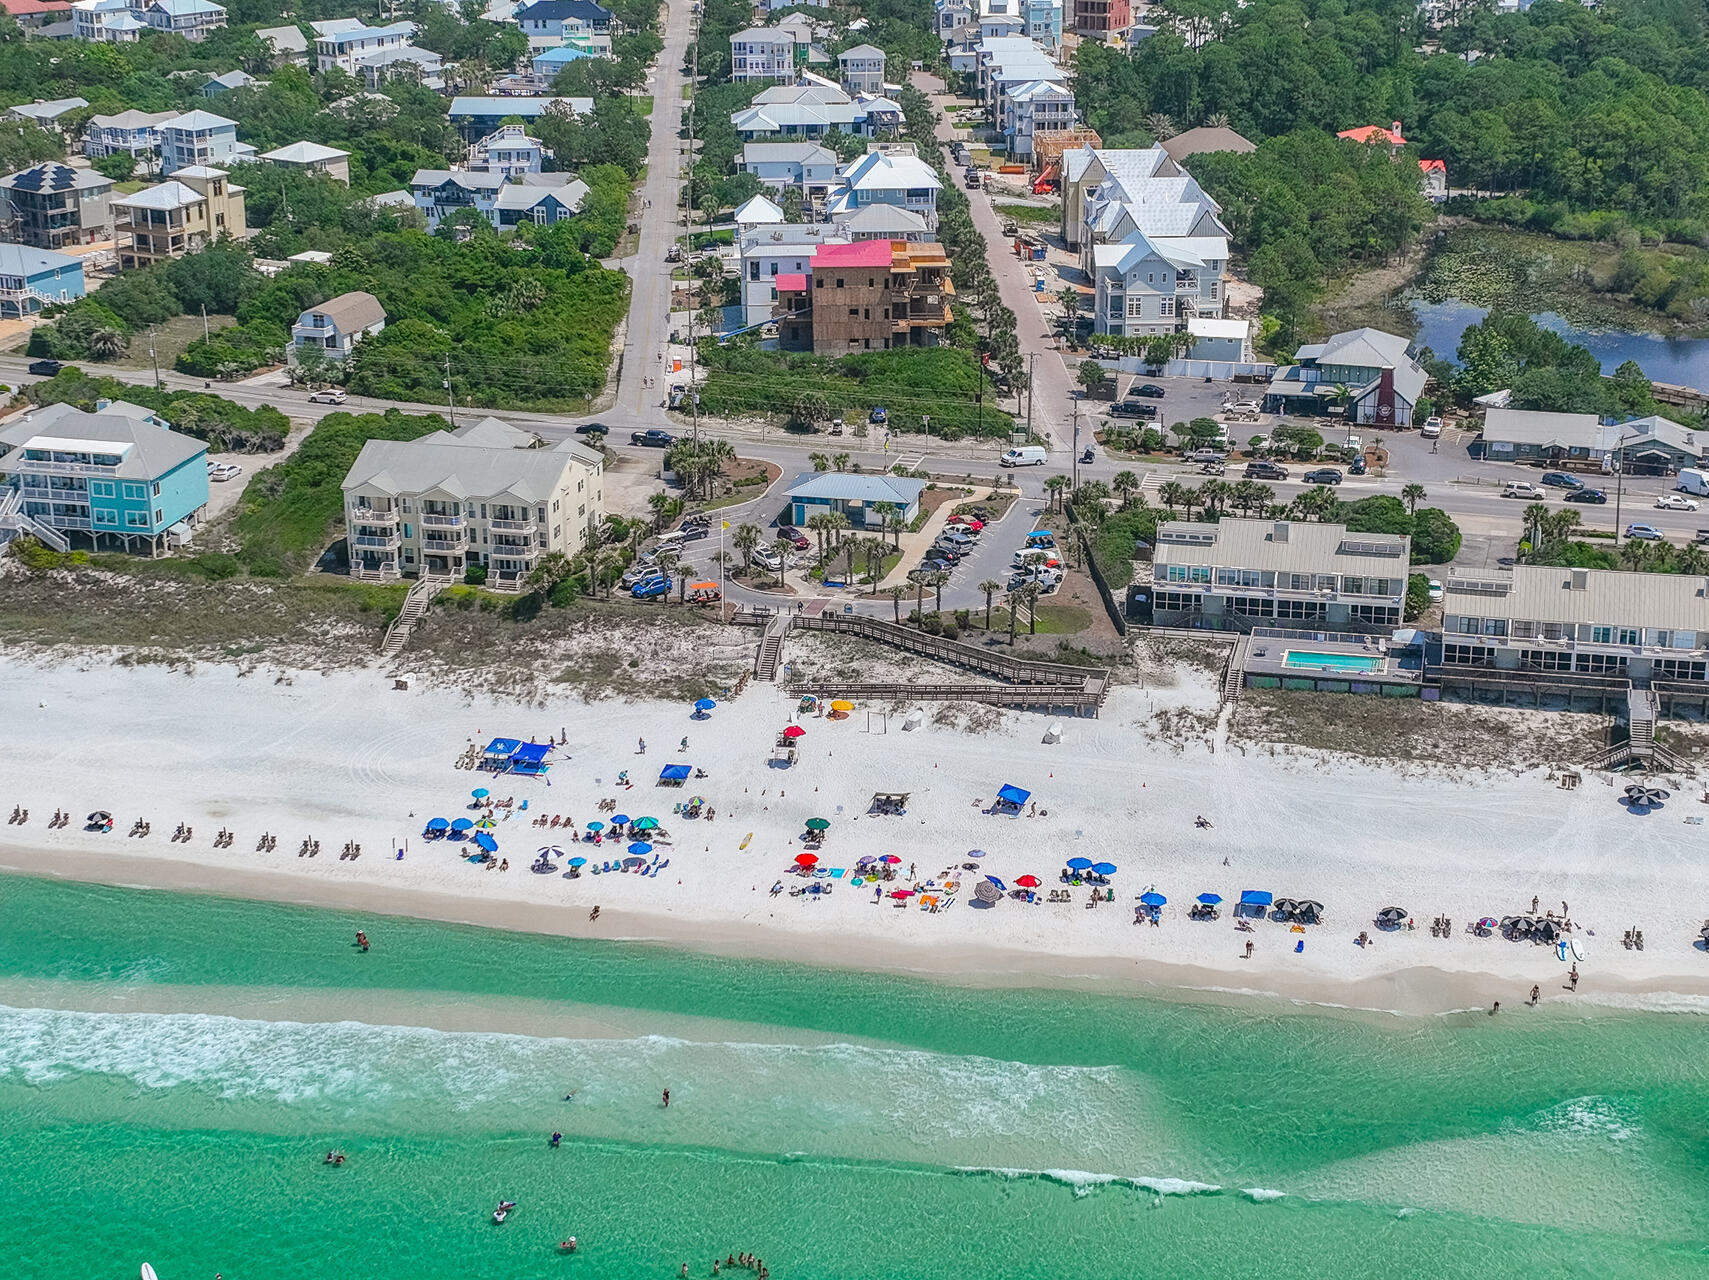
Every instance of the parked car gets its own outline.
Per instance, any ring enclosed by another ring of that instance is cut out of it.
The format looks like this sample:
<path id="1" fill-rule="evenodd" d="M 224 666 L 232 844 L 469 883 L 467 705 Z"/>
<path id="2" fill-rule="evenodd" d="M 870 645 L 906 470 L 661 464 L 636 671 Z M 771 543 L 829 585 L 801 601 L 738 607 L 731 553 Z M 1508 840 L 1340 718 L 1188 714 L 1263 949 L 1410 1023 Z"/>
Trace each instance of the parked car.
<path id="1" fill-rule="evenodd" d="M 1363 456 L 1358 456 L 1353 459 L 1348 467 L 1348 474 L 1355 476 L 1365 475 L 1368 469 L 1366 461 Z"/>
<path id="2" fill-rule="evenodd" d="M 776 572 L 780 571 L 783 565 L 782 558 L 776 551 L 769 548 L 756 548 L 752 554 L 753 562 L 769 570 Z"/>
<path id="3" fill-rule="evenodd" d="M 1440 603 L 1444 597 L 1444 587 L 1440 580 L 1432 578 L 1427 580 L 1428 588 L 1428 598 L 1431 603 Z"/>
<path id="4" fill-rule="evenodd" d="M 346 391 L 341 388 L 332 387 L 314 391 L 308 397 L 308 402 L 336 405 L 344 405 L 348 399 Z"/>
<path id="5" fill-rule="evenodd" d="M 1431 416 L 1426 419 L 1421 429 L 1421 437 L 1425 439 L 1436 439 L 1441 436 L 1443 428 L 1443 420 L 1437 416 Z"/>
<path id="6" fill-rule="evenodd" d="M 982 520 L 966 515 L 951 515 L 945 524 L 952 527 L 958 526 L 976 534 L 983 530 L 985 524 Z"/>
<path id="7" fill-rule="evenodd" d="M 1601 504 L 1606 504 L 1608 500 L 1606 491 L 1586 487 L 1576 490 L 1566 495 L 1563 501 L 1576 503 Z"/>
<path id="8" fill-rule="evenodd" d="M 577 426 L 574 430 L 574 434 L 592 438 L 602 441 L 605 436 L 609 434 L 609 427 L 602 423 L 594 422 Z"/>
<path id="9" fill-rule="evenodd" d="M 228 482 L 235 479 L 242 474 L 243 468 L 239 465 L 227 463 L 210 465 L 208 474 L 210 480 L 217 482 Z"/>
<path id="10" fill-rule="evenodd" d="M 882 406 L 876 406 L 870 411 L 869 418 L 870 423 L 876 425 L 881 425 L 887 423 L 887 410 Z"/>
<path id="11" fill-rule="evenodd" d="M 649 429 L 649 430 L 633 432 L 630 439 L 633 446 L 668 448 L 675 444 L 675 436 L 669 432 L 659 429 Z"/>
<path id="12" fill-rule="evenodd" d="M 1670 493 L 1658 497 L 1655 501 L 1654 506 L 1659 509 L 1694 511 L 1698 510 L 1699 504 L 1696 500 L 1685 497 L 1677 493 Z"/>
<path id="13" fill-rule="evenodd" d="M 1196 463 L 1223 463 L 1226 459 L 1226 451 L 1212 447 L 1207 447 L 1194 450 L 1186 455 L 1185 460 Z"/>
<path id="14" fill-rule="evenodd" d="M 1089 446 L 1083 450 L 1080 461 L 1082 465 L 1088 465 L 1094 463 L 1096 458 L 1095 449 Z"/>
<path id="15" fill-rule="evenodd" d="M 631 588 L 631 597 L 637 599 L 657 598 L 668 595 L 674 585 L 671 578 L 661 575 L 655 575 L 639 582 Z"/>
<path id="16" fill-rule="evenodd" d="M 930 549 L 930 554 L 933 558 L 945 561 L 952 566 L 964 558 L 965 553 L 954 548 L 935 544 Z"/>
<path id="17" fill-rule="evenodd" d="M 1576 476 L 1561 472 L 1545 472 L 1540 478 L 1541 484 L 1545 486 L 1574 490 L 1584 488 L 1584 482 Z"/>
<path id="18" fill-rule="evenodd" d="M 1632 539 L 1648 541 L 1657 541 L 1664 540 L 1664 534 L 1654 526 L 1647 524 L 1633 523 L 1626 527 L 1625 536 Z"/>
<path id="19" fill-rule="evenodd" d="M 811 545 L 808 537 L 797 527 L 790 525 L 779 525 L 776 530 L 776 538 L 790 542 L 799 550 L 805 550 Z"/>
<path id="20" fill-rule="evenodd" d="M 1161 416 L 1158 407 L 1141 400 L 1129 399 L 1113 404 L 1108 411 L 1112 416 L 1141 418 L 1147 420 L 1156 420 Z"/>
<path id="21" fill-rule="evenodd" d="M 627 590 L 650 577 L 658 576 L 650 563 L 637 563 L 626 570 L 619 581 L 619 588 Z"/>
<path id="22" fill-rule="evenodd" d="M 50 359 L 40 359 L 27 364 L 27 372 L 32 375 L 47 377 L 52 377 L 56 375 L 65 367 L 61 361 Z"/>
<path id="23" fill-rule="evenodd" d="M 1130 387 L 1126 394 L 1127 398 L 1163 398 L 1167 395 L 1165 389 L 1155 384 L 1146 383 Z"/>
<path id="24" fill-rule="evenodd" d="M 1270 480 L 1284 480 L 1289 478 L 1289 472 L 1287 468 L 1279 464 L 1266 460 L 1256 460 L 1247 464 L 1243 472 L 1243 477 L 1247 479 Z"/>
<path id="25" fill-rule="evenodd" d="M 709 536 L 709 527 L 704 521 L 685 521 L 681 527 L 676 531 L 678 541 L 685 542 L 704 540 Z"/>
<path id="26" fill-rule="evenodd" d="M 1546 498 L 1546 492 L 1538 486 L 1527 482 L 1510 482 L 1504 485 L 1501 494 L 1502 498 L 1510 498 L 1532 500 Z"/>
<path id="27" fill-rule="evenodd" d="M 1258 413 L 1262 412 L 1261 402 L 1252 400 L 1246 400 L 1224 404 L 1224 411 L 1235 413 Z"/>
<path id="28" fill-rule="evenodd" d="M 1305 473 L 1302 478 L 1306 484 L 1338 486 L 1342 481 L 1343 477 L 1341 472 L 1334 468 L 1318 468 Z"/>

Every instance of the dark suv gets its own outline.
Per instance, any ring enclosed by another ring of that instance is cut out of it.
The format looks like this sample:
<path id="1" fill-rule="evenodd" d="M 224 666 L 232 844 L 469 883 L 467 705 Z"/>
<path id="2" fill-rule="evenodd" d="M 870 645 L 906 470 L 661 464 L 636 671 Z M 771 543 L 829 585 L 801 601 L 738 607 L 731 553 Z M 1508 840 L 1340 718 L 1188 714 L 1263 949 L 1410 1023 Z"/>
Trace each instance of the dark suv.
<path id="1" fill-rule="evenodd" d="M 1569 474 L 1551 471 L 1543 474 L 1540 478 L 1541 485 L 1573 490 L 1584 488 L 1584 481 Z"/>
<path id="2" fill-rule="evenodd" d="M 1257 460 L 1247 464 L 1243 473 L 1243 478 L 1261 480 L 1286 480 L 1289 476 L 1288 470 L 1279 464 L 1265 460 Z"/>
<path id="3" fill-rule="evenodd" d="M 651 429 L 644 431 L 632 432 L 630 439 L 633 446 L 668 448 L 675 444 L 675 437 L 669 432 L 659 429 Z"/>
<path id="4" fill-rule="evenodd" d="M 1342 481 L 1343 477 L 1341 472 L 1334 468 L 1320 468 L 1304 473 L 1303 480 L 1306 484 L 1338 486 Z"/>

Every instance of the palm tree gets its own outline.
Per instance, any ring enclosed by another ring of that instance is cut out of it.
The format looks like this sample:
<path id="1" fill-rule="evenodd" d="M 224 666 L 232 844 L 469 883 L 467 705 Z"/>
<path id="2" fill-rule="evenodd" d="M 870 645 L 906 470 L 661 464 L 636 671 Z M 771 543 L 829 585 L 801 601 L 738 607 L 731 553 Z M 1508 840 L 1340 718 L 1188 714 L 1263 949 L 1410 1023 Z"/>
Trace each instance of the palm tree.
<path id="1" fill-rule="evenodd" d="M 900 600 L 906 595 L 906 587 L 900 586 L 893 586 L 885 589 L 883 594 L 890 598 L 893 604 L 894 617 L 896 624 L 900 625 Z"/>
<path id="2" fill-rule="evenodd" d="M 891 502 L 881 502 L 874 505 L 873 509 L 879 518 L 881 528 L 888 532 L 892 529 L 890 522 L 898 513 L 898 508 L 896 504 Z"/>
<path id="3" fill-rule="evenodd" d="M 1188 520 L 1192 520 L 1194 511 L 1202 504 L 1201 492 L 1199 488 L 1182 485 L 1180 499 Z"/>
<path id="4" fill-rule="evenodd" d="M 935 592 L 935 612 L 942 613 L 942 589 L 950 580 L 950 573 L 940 570 L 932 573 L 929 577 L 929 582 Z"/>
<path id="5" fill-rule="evenodd" d="M 1159 499 L 1165 506 L 1171 519 L 1175 518 L 1176 508 L 1185 506 L 1190 491 L 1186 485 L 1174 480 L 1169 480 L 1161 483 L 1158 488 L 1157 495 Z"/>
<path id="6" fill-rule="evenodd" d="M 1068 486 L 1070 482 L 1068 477 L 1063 475 L 1052 475 L 1045 480 L 1044 485 L 1048 494 L 1051 508 L 1060 507 L 1062 493 Z"/>
<path id="7" fill-rule="evenodd" d="M 680 558 L 676 552 L 665 549 L 657 552 L 654 561 L 654 569 L 668 581 L 678 566 Z M 664 598 L 668 605 L 668 591 Z"/>
<path id="8" fill-rule="evenodd" d="M 595 598 L 600 584 L 605 587 L 606 595 L 609 600 L 615 576 L 611 570 L 621 567 L 622 559 L 613 550 L 603 548 L 595 551 L 592 557 L 590 571 Z"/>
<path id="9" fill-rule="evenodd" d="M 652 513 L 651 526 L 655 532 L 662 528 L 669 518 L 668 510 L 672 499 L 671 495 L 662 491 L 648 495 L 648 505 Z"/>
<path id="10" fill-rule="evenodd" d="M 1009 640 L 1011 647 L 1015 644 L 1017 621 L 1017 591 L 1010 590 L 1007 601 Z"/>
<path id="11" fill-rule="evenodd" d="M 1122 510 L 1128 509 L 1133 494 L 1140 490 L 1140 480 L 1132 470 L 1123 470 L 1116 475 L 1111 483 L 1114 491 L 1122 500 Z"/>
<path id="12" fill-rule="evenodd" d="M 1203 127 L 1210 128 L 1230 128 L 1230 118 L 1226 112 L 1218 111 L 1207 116 L 1203 122 Z"/>
<path id="13" fill-rule="evenodd" d="M 1234 487 L 1223 479 L 1213 478 L 1203 482 L 1198 489 L 1199 497 L 1205 506 L 1207 515 L 1221 516 L 1232 493 Z"/>
<path id="14" fill-rule="evenodd" d="M 991 619 L 994 595 L 1002 589 L 1002 584 L 995 580 L 988 579 L 978 584 L 978 589 L 985 595 L 985 628 L 988 632 L 991 627 Z"/>
<path id="15" fill-rule="evenodd" d="M 1550 510 L 1544 502 L 1534 502 L 1527 505 L 1521 513 L 1523 525 L 1534 547 L 1542 541 L 1542 531 L 1543 525 L 1550 515 Z"/>
<path id="16" fill-rule="evenodd" d="M 1422 484 L 1414 482 L 1405 485 L 1401 490 L 1400 497 L 1407 507 L 1409 514 L 1415 514 L 1418 504 L 1427 499 L 1427 492 Z"/>
<path id="17" fill-rule="evenodd" d="M 1082 483 L 1074 495 L 1074 504 L 1078 513 L 1082 507 L 1099 507 L 1111 497 L 1111 487 L 1101 480 L 1090 480 Z"/>
<path id="18" fill-rule="evenodd" d="M 694 572 L 694 566 L 687 562 L 683 562 L 678 565 L 678 579 L 679 603 L 686 603 L 686 592 L 689 578 Z"/>
<path id="19" fill-rule="evenodd" d="M 827 537 L 832 527 L 831 521 L 832 517 L 830 512 L 822 512 L 809 517 L 806 523 L 807 530 L 816 536 L 818 543 L 818 556 L 820 563 L 825 560 L 827 549 Z"/>
<path id="20" fill-rule="evenodd" d="M 1143 123 L 1145 128 L 1157 142 L 1165 141 L 1175 136 L 1178 130 L 1170 115 L 1160 112 L 1153 112 L 1145 117 Z"/>
<path id="21" fill-rule="evenodd" d="M 830 512 L 828 516 L 827 528 L 830 534 L 833 546 L 839 545 L 842 541 L 842 533 L 850 529 L 852 524 L 848 516 L 840 512 Z"/>
<path id="22" fill-rule="evenodd" d="M 762 532 L 758 525 L 750 523 L 740 524 L 733 532 L 731 542 L 735 549 L 741 553 L 744 570 L 751 568 L 751 555 L 758 546 L 762 537 Z"/>
<path id="23" fill-rule="evenodd" d="M 872 589 L 872 594 L 876 594 L 883 572 L 889 548 L 882 537 L 865 539 L 864 546 L 864 562 Z"/>
<path id="24" fill-rule="evenodd" d="M 778 559 L 778 585 L 780 589 L 784 584 L 784 574 L 789 554 L 795 550 L 794 544 L 786 539 L 779 537 L 772 542 L 772 549 Z"/>
<path id="25" fill-rule="evenodd" d="M 1029 615 L 1029 635 L 1036 635 L 1037 611 L 1037 602 L 1042 593 L 1042 587 L 1036 582 L 1028 582 L 1017 593 L 1026 604 Z"/>
<path id="26" fill-rule="evenodd" d="M 829 469 L 829 458 L 823 453 L 814 452 L 809 454 L 809 462 L 815 472 L 823 472 Z"/>
<path id="27" fill-rule="evenodd" d="M 834 454 L 831 460 L 832 467 L 835 472 L 841 473 L 846 471 L 851 460 L 851 455 L 846 452 Z"/>
<path id="28" fill-rule="evenodd" d="M 110 327 L 102 327 L 91 332 L 87 340 L 88 347 L 91 358 L 99 360 L 112 360 L 123 354 L 128 346 L 128 341 L 122 332 Z"/>
<path id="29" fill-rule="evenodd" d="M 908 528 L 908 523 L 899 514 L 887 517 L 884 524 L 885 529 L 892 535 L 893 549 L 899 552 L 900 548 L 899 542 L 900 534 Z"/>

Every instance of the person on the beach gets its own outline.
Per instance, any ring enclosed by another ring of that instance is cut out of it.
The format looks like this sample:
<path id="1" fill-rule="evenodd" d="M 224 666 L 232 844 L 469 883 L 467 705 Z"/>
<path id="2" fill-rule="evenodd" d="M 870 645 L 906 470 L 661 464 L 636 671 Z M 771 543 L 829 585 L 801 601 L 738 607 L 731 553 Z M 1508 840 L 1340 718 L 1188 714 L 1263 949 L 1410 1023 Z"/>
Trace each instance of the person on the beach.
<path id="1" fill-rule="evenodd" d="M 1535 984 L 1531 990 L 1530 999 L 1530 1003 L 1534 1006 L 1540 1002 L 1540 987 Z"/>
<path id="2" fill-rule="evenodd" d="M 364 931 L 358 930 L 356 934 L 357 944 L 362 952 L 367 952 L 369 949 L 369 941 Z"/>
<path id="3" fill-rule="evenodd" d="M 668 1108 L 670 1104 L 670 1090 L 667 1088 L 663 1090 L 662 1099 L 662 1105 L 664 1108 Z"/>
<path id="4" fill-rule="evenodd" d="M 1539 898 L 1534 895 L 1531 912 L 1534 916 L 1537 911 L 1539 903 Z"/>
<path id="5" fill-rule="evenodd" d="M 1500 1012 L 1500 1001 L 1494 1001 L 1490 1012 L 1492 1017 Z"/>
<path id="6" fill-rule="evenodd" d="M 646 748 L 644 737 L 638 739 L 638 754 L 645 754 Z"/>
<path id="7" fill-rule="evenodd" d="M 1575 991 L 1578 984 L 1579 976 L 1575 963 L 1571 968 L 1569 972 L 1569 980 L 1571 989 Z"/>
<path id="8" fill-rule="evenodd" d="M 561 1146 L 562 1134 L 558 1131 L 554 1131 L 551 1136 L 550 1141 L 550 1146 L 555 1149 Z"/>
<path id="9" fill-rule="evenodd" d="M 1254 945 L 1252 941 L 1248 940 L 1245 945 L 1245 954 L 1246 958 L 1250 958 L 1253 955 Z"/>

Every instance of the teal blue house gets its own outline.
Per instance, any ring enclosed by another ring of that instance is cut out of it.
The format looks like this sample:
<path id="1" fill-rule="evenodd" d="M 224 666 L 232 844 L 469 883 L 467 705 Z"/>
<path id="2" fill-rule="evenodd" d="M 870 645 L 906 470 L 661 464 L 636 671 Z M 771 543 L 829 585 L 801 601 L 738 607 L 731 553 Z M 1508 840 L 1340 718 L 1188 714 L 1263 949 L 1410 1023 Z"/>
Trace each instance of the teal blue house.
<path id="1" fill-rule="evenodd" d="M 205 443 L 171 429 L 169 423 L 142 406 L 122 401 L 102 402 L 93 414 L 62 403 L 34 410 L 0 430 L 0 514 L 9 517 L 9 532 L 28 532 L 61 549 L 84 540 L 95 549 L 121 548 L 154 555 L 186 540 L 207 508 L 210 495 Z"/>
<path id="2" fill-rule="evenodd" d="M 85 283 L 81 258 L 58 252 L 21 244 L 0 243 L 0 319 L 18 319 L 38 313 L 46 306 L 65 304 L 85 296 Z"/>

